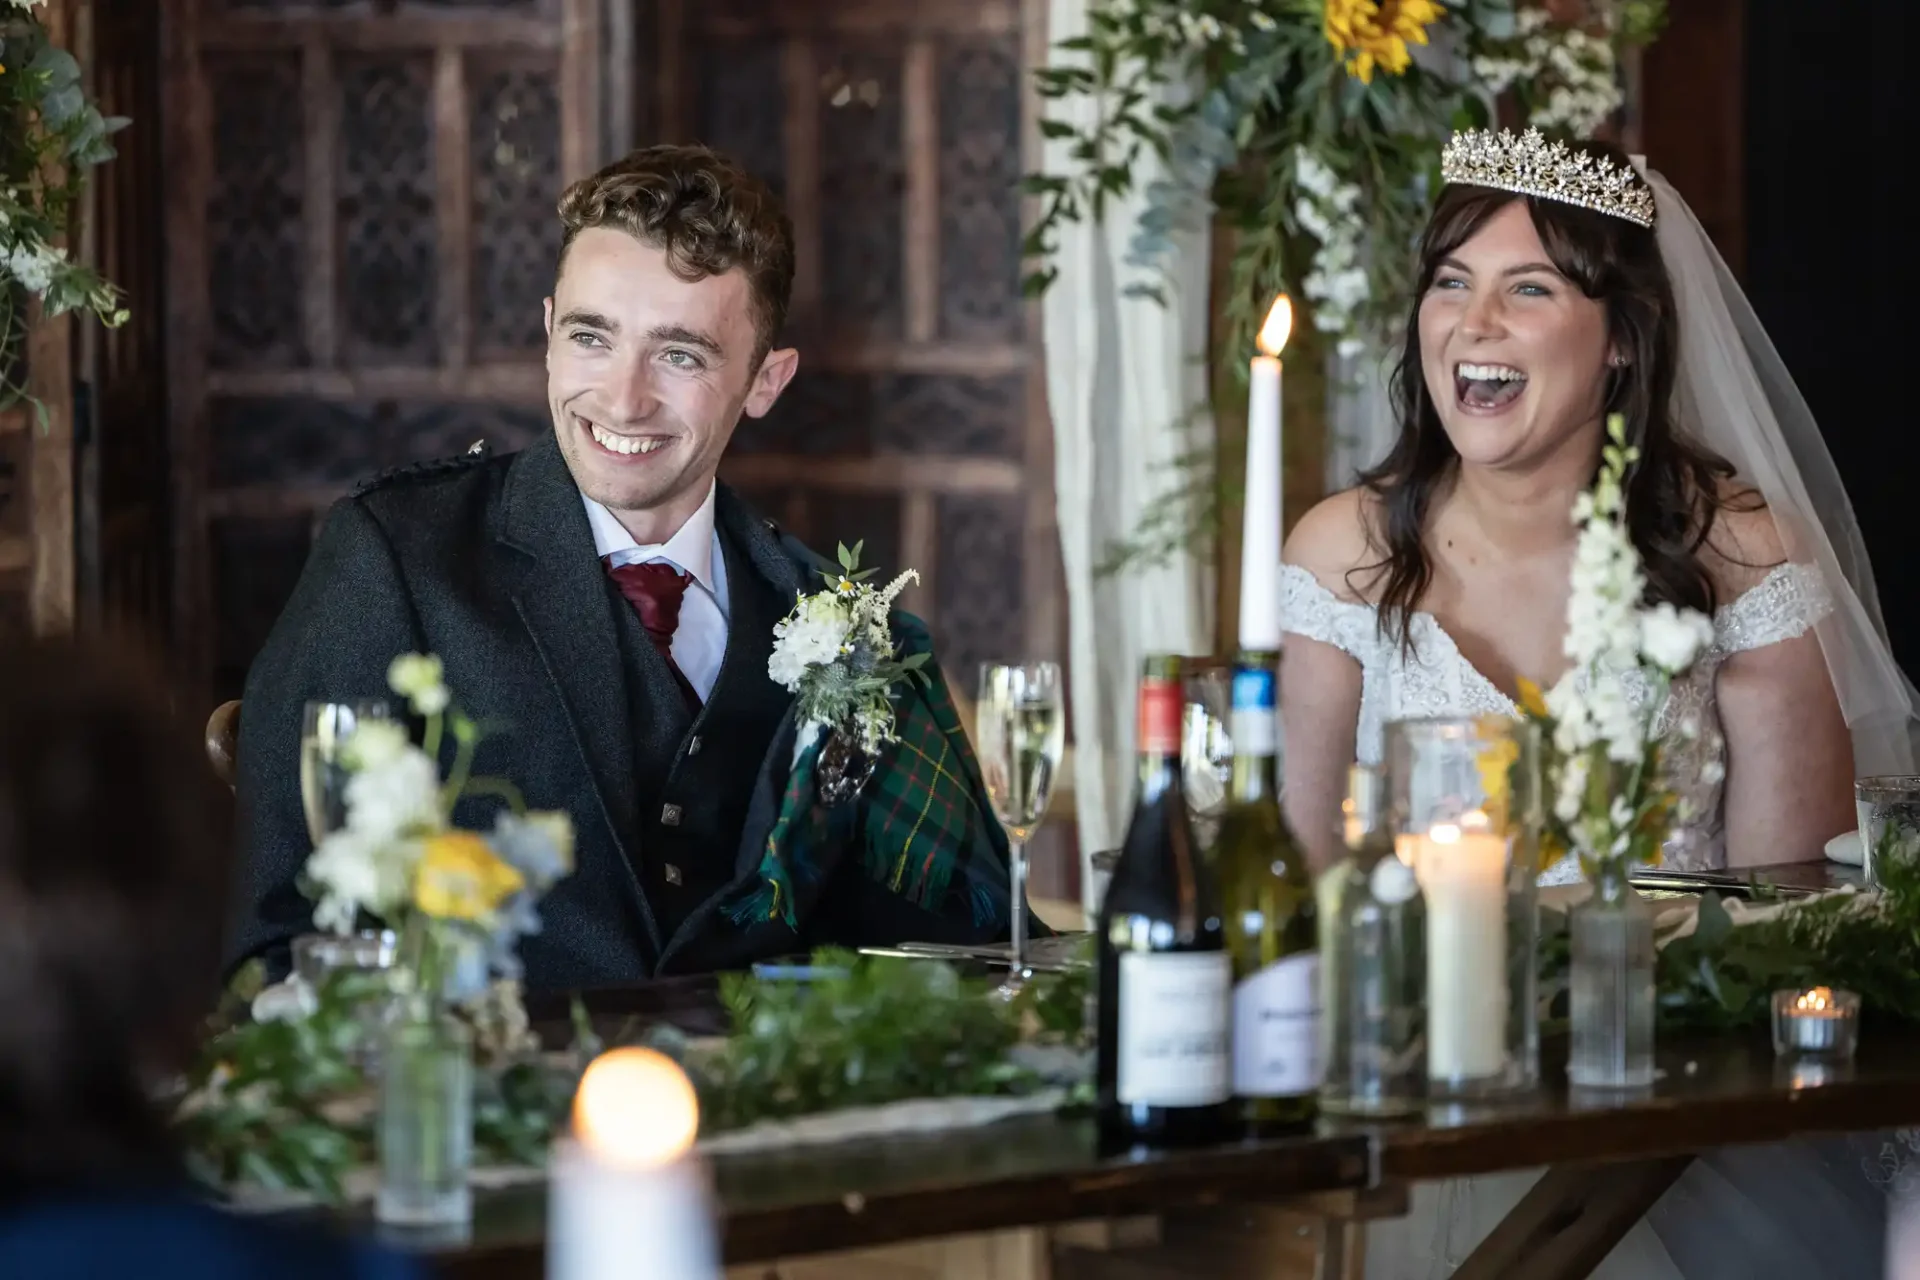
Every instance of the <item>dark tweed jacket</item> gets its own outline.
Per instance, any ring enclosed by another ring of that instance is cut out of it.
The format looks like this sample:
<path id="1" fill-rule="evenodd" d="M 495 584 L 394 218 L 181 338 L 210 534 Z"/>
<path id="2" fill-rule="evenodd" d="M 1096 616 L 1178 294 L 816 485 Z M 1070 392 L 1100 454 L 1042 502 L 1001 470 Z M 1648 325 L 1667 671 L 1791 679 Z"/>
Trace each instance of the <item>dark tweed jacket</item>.
<path id="1" fill-rule="evenodd" d="M 734 924 L 717 906 L 755 878 L 789 772 L 795 728 L 790 697 L 763 676 L 770 635 L 738 635 L 739 644 L 759 646 L 736 664 L 733 632 L 722 677 L 758 709 L 729 723 L 760 727 L 698 749 L 705 767 L 726 768 L 728 802 L 745 810 L 716 817 L 713 829 L 729 847 L 706 849 L 698 901 L 669 903 L 642 845 L 665 834 L 642 808 L 663 784 L 658 770 L 685 764 L 688 724 L 645 714 L 655 685 L 644 664 L 665 665 L 641 642 L 628 610 L 609 589 L 576 487 L 552 434 L 522 453 L 429 464 L 381 478 L 332 509 L 290 601 L 250 672 L 244 696 L 238 762 L 240 915 L 231 936 L 230 962 L 262 954 L 279 970 L 290 938 L 311 928 L 311 905 L 295 884 L 309 848 L 296 777 L 303 703 L 383 696 L 390 659 L 408 650 L 440 654 L 453 695 L 470 715 L 507 726 L 485 740 L 475 772 L 510 778 L 532 807 L 567 810 L 576 826 L 576 870 L 542 902 L 543 932 L 522 946 L 530 989 L 558 989 L 624 983 L 659 975 L 735 968 L 820 945 L 886 944 L 909 939 L 983 941 L 1005 923 L 978 924 L 963 886 L 931 910 L 914 905 L 863 874 L 854 856 L 821 867 L 821 891 L 799 919 Z M 819 586 L 820 558 L 757 516 L 721 485 L 715 520 L 728 560 L 734 625 Z M 965 881 L 1005 899 L 1007 874 L 1003 865 L 970 868 Z M 463 827 L 490 827 L 485 801 L 455 814 Z M 740 674 L 757 658 L 757 685 Z"/>

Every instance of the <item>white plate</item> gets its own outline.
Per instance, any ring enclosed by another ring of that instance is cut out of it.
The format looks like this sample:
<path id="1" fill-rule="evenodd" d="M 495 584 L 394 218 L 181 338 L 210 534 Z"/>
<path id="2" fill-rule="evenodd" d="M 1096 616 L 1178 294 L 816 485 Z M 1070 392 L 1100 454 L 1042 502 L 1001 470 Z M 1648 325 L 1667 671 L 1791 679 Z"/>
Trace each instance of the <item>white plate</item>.
<path id="1" fill-rule="evenodd" d="M 1854 830 L 1839 835 L 1830 840 L 1825 847 L 1825 855 L 1831 861 L 1850 866 L 1861 866 L 1864 860 L 1862 842 L 1858 831 Z"/>

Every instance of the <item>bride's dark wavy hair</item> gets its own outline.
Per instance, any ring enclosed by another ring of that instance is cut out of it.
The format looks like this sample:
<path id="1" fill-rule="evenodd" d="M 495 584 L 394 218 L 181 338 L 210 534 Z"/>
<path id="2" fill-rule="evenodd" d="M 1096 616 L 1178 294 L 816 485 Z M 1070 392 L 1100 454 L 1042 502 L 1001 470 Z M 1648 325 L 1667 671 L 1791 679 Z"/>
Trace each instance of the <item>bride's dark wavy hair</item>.
<path id="1" fill-rule="evenodd" d="M 1603 413 L 1624 415 L 1629 440 L 1641 453 L 1625 480 L 1627 530 L 1644 563 L 1647 603 L 1665 602 L 1713 613 L 1715 587 L 1700 554 L 1722 503 L 1722 483 L 1735 475 L 1733 465 L 1690 441 L 1672 418 L 1678 342 L 1673 289 L 1652 230 L 1578 206 L 1481 187 L 1454 185 L 1443 188 L 1421 240 L 1416 288 L 1391 389 L 1401 424 L 1395 445 L 1379 465 L 1361 475 L 1360 483 L 1380 504 L 1378 527 L 1368 521 L 1368 542 L 1379 559 L 1351 572 L 1369 578 L 1384 635 L 1410 645 L 1410 618 L 1431 582 L 1432 566 L 1422 540 L 1433 503 L 1459 462 L 1429 394 L 1421 360 L 1418 317 L 1440 263 L 1478 232 L 1498 211 L 1516 200 L 1524 202 L 1550 261 L 1582 294 L 1605 304 L 1610 338 L 1630 359 L 1626 368 L 1608 368 Z M 1626 155 L 1604 143 L 1583 142 L 1575 148 L 1621 165 Z"/>

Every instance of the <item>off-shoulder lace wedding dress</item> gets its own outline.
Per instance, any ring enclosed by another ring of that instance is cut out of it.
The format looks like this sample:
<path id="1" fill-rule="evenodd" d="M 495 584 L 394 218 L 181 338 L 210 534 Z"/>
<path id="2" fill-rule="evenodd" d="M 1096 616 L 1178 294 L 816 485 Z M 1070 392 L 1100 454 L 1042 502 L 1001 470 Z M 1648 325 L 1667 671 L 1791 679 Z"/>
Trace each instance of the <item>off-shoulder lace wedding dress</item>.
<path id="1" fill-rule="evenodd" d="M 1787 562 L 1714 614 L 1715 642 L 1675 684 L 1655 726 L 1663 732 L 1688 721 L 1694 735 L 1674 737 L 1668 757 L 1685 816 L 1666 845 L 1662 865 L 1686 871 L 1725 867 L 1722 812 L 1726 748 L 1713 688 L 1719 667 L 1732 654 L 1802 636 L 1832 610 L 1832 600 L 1816 569 Z M 1411 652 L 1381 632 L 1373 606 L 1339 599 L 1302 567 L 1282 566 L 1280 609 L 1284 630 L 1337 647 L 1359 662 L 1364 675 L 1355 751 L 1362 764 L 1381 762 L 1385 725 L 1397 719 L 1456 715 L 1519 714 L 1514 702 L 1468 661 L 1432 614 L 1414 613 L 1410 629 Z M 1572 883 L 1581 878 L 1577 862 L 1571 855 L 1542 873 L 1542 884 Z M 1635 671 L 1625 691 L 1635 705 L 1643 704 L 1651 692 Z"/>
<path id="2" fill-rule="evenodd" d="M 1888 1189 L 1910 1158 L 1905 1134 L 1831 1138 L 1713 1152 L 1702 1156 L 1592 1274 L 1603 1280 L 1878 1280 Z M 1400 718 L 1469 714 L 1518 714 L 1513 701 L 1470 663 L 1432 614 L 1413 615 L 1410 651 L 1381 633 L 1373 606 L 1339 599 L 1302 567 L 1282 566 L 1281 611 L 1285 631 L 1336 646 L 1355 660 L 1364 672 L 1355 753 L 1366 764 L 1381 761 L 1386 724 Z M 1788 562 L 1715 613 L 1715 641 L 1675 685 L 1657 723 L 1663 729 L 1691 719 L 1694 736 L 1675 739 L 1671 759 L 1688 818 L 1666 845 L 1663 863 L 1684 870 L 1725 866 L 1722 807 L 1727 750 L 1715 696 L 1717 670 L 1730 655 L 1799 637 L 1824 619 L 1834 605 L 1817 570 Z M 1451 1274 L 1539 1177 L 1540 1170 L 1416 1185 L 1407 1216 L 1371 1225 L 1367 1245 L 1367 1280 L 1438 1280 Z M 1543 872 L 1542 883 L 1571 883 L 1581 876 L 1571 857 Z M 1650 690 L 1630 684 L 1628 697 L 1643 704 Z"/>

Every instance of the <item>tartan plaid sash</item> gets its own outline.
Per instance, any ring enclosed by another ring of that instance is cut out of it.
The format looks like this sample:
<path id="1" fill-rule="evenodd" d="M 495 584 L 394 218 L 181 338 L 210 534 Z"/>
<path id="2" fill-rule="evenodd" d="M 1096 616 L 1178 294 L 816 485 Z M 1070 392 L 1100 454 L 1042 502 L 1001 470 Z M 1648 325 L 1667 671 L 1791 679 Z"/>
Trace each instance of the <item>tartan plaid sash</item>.
<path id="1" fill-rule="evenodd" d="M 857 846 L 865 874 L 893 893 L 935 914 L 956 914 L 961 903 L 948 901 L 957 884 L 964 887 L 964 905 L 977 926 L 997 925 L 1006 919 L 1008 847 L 1004 831 L 993 817 L 978 764 L 937 661 L 925 665 L 929 686 L 910 680 L 894 689 L 897 741 L 885 748 L 867 784 L 854 799 L 830 807 L 819 801 L 816 780 L 825 733 L 805 749 L 794 764 L 766 842 L 757 887 L 726 910 L 738 925 L 779 918 L 796 929 L 796 892 L 815 884 L 836 861 L 831 852 Z M 893 634 L 903 657 L 933 649 L 925 624 L 909 613 L 893 612 Z"/>

